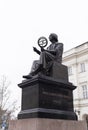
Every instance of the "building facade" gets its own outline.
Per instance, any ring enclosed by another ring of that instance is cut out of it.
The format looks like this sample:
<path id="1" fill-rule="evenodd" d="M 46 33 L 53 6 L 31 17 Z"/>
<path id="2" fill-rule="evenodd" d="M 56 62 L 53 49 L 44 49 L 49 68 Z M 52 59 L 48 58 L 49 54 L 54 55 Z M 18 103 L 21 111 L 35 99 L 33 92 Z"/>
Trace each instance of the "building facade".
<path id="1" fill-rule="evenodd" d="M 68 70 L 69 80 L 71 82 L 78 87 L 74 90 L 73 94 L 74 100 L 74 109 L 78 116 L 78 119 L 81 120 L 85 119 L 88 115 L 88 42 L 87 42 L 85 43 L 84 43 L 80 45 L 65 52 L 64 51 L 63 58 L 63 64 L 67 66 L 68 66 Z"/>

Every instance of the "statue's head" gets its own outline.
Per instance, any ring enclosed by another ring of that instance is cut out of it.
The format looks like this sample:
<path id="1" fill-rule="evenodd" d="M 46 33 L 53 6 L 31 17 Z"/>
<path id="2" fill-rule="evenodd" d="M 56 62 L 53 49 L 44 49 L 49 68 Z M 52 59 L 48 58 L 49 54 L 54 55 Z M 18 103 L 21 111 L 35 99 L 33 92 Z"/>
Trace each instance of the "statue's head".
<path id="1" fill-rule="evenodd" d="M 51 33 L 49 36 L 49 40 L 53 43 L 58 42 L 58 37 L 55 33 Z"/>

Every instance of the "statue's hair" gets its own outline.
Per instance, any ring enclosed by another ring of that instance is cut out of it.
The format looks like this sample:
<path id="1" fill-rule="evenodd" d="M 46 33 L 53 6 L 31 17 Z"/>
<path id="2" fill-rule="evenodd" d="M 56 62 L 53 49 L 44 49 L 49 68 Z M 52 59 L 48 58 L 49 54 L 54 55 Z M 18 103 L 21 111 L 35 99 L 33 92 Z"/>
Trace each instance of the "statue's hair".
<path id="1" fill-rule="evenodd" d="M 53 33 L 52 32 L 49 36 L 49 40 L 52 42 L 55 41 L 53 42 L 58 42 L 58 38 L 57 34 Z"/>

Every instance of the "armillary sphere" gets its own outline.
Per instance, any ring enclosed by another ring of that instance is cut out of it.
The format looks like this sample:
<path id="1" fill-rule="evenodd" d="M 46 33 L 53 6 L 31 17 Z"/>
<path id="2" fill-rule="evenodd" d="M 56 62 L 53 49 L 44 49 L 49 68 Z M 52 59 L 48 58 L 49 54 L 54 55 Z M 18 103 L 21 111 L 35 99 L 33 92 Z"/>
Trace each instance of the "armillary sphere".
<path id="1" fill-rule="evenodd" d="M 38 40 L 38 45 L 42 48 L 46 47 L 48 43 L 48 41 L 46 37 L 40 37 Z"/>

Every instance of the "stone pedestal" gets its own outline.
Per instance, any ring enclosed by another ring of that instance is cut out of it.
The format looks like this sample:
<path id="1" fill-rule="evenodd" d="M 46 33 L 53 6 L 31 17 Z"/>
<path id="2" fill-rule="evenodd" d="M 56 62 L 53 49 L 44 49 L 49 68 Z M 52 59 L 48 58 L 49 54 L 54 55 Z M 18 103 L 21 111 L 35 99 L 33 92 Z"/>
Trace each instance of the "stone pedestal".
<path id="1" fill-rule="evenodd" d="M 30 119 L 32 118 L 28 119 L 24 119 L 15 121 L 10 121 L 9 126 L 9 130 L 87 130 L 87 126 L 86 122 L 82 121 L 73 121 L 65 120 L 51 119 L 46 119 L 34 118 Z"/>
<path id="2" fill-rule="evenodd" d="M 73 120 L 77 120 L 77 117 L 74 111 L 73 110 L 73 91 L 75 88 L 76 87 L 71 84 L 72 83 L 66 82 L 64 79 L 63 83 L 61 80 L 56 80 L 52 78 L 46 77 L 39 75 L 38 76 L 32 79 L 24 81 L 23 83 L 19 84 L 19 88 L 20 86 L 22 89 L 22 107 L 21 111 L 18 115 L 18 119 L 35 118 L 45 118 L 60 119 Z"/>

